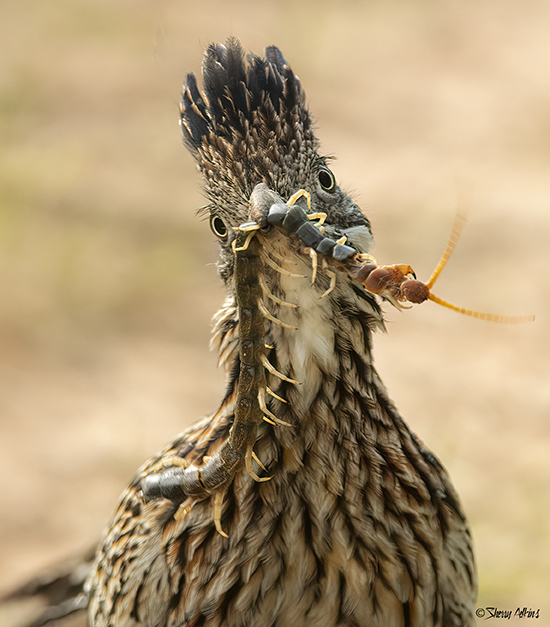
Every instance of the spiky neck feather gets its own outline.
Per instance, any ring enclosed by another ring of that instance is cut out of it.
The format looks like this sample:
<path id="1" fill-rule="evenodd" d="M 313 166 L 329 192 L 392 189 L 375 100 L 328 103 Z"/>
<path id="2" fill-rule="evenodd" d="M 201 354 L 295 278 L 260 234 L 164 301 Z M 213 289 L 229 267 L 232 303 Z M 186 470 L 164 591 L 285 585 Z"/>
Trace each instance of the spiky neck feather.
<path id="1" fill-rule="evenodd" d="M 297 381 L 299 386 L 271 375 L 269 387 L 280 396 L 289 400 L 288 406 L 274 402 L 292 424 L 309 419 L 311 405 L 321 389 L 327 385 L 340 384 L 351 394 L 359 391 L 363 393 L 374 380 L 371 350 L 372 334 L 375 329 L 384 330 L 384 323 L 380 309 L 373 297 L 360 288 L 356 290 L 352 280 L 344 273 L 338 273 L 335 286 L 329 295 L 323 296 L 330 281 L 321 268 L 314 284 L 311 283 L 311 262 L 308 258 L 289 250 L 287 241 L 281 237 L 280 246 L 272 245 L 264 250 L 264 258 L 276 251 L 281 258 L 285 255 L 292 270 L 304 278 L 295 278 L 284 275 L 264 264 L 265 276 L 263 282 L 265 289 L 263 305 L 279 323 L 265 319 L 265 341 L 269 349 L 269 360 L 276 370 Z M 238 383 L 238 312 L 231 289 L 228 298 L 214 320 L 212 347 L 219 351 L 219 361 L 226 369 L 228 376 L 228 392 L 224 402 L 231 396 Z M 280 301 L 293 306 L 281 306 Z"/>

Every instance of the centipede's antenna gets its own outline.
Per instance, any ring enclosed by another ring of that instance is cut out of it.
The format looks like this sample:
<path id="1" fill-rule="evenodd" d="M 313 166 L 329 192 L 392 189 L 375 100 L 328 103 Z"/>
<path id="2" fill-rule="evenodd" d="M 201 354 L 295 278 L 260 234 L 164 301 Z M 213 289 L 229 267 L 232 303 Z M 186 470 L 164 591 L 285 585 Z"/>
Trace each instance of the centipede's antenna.
<path id="1" fill-rule="evenodd" d="M 534 321 L 535 315 L 523 316 L 509 316 L 476 311 L 457 306 L 442 299 L 430 292 L 427 298 L 435 303 L 459 313 L 475 318 L 503 324 L 521 324 Z M 456 213 L 451 232 L 446 248 L 440 260 L 430 278 L 425 284 L 429 290 L 431 290 L 448 261 L 455 247 L 462 232 L 467 219 L 467 212 L 463 209 L 459 209 Z"/>
<path id="2" fill-rule="evenodd" d="M 430 293 L 428 299 L 442 306 L 450 309 L 456 312 L 475 318 L 498 323 L 507 324 L 521 324 L 534 321 L 535 317 L 534 315 L 521 316 L 509 316 L 475 311 L 454 305 Z"/>
<path id="3" fill-rule="evenodd" d="M 456 213 L 451 232 L 446 248 L 440 260 L 430 278 L 426 284 L 429 289 L 434 285 L 449 259 L 456 246 L 456 245 L 461 234 L 467 219 L 467 215 L 464 211 L 459 209 Z"/>

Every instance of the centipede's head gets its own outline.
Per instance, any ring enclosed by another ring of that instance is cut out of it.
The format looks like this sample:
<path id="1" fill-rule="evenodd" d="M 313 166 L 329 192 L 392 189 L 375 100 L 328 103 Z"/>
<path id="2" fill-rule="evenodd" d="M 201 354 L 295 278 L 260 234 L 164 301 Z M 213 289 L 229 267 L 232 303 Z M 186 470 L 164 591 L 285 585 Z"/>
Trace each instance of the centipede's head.
<path id="1" fill-rule="evenodd" d="M 336 230 L 357 227 L 358 238 L 363 238 L 361 248 L 365 253 L 371 238 L 369 222 L 349 196 L 341 190 L 327 164 L 329 160 L 320 154 L 318 141 L 314 133 L 312 117 L 305 103 L 305 96 L 300 82 L 277 47 L 267 47 L 264 58 L 245 54 L 238 40 L 231 38 L 224 44 L 210 45 L 206 51 L 202 66 L 203 89 L 199 89 L 195 75 L 190 73 L 186 78 L 181 105 L 181 120 L 184 142 L 193 155 L 205 181 L 205 192 L 208 202 L 204 210 L 209 217 L 212 230 L 221 242 L 220 274 L 227 282 L 233 274 L 233 257 L 231 253 L 232 229 L 249 220 L 249 206 L 251 194 L 258 183 L 263 183 L 285 201 L 299 189 L 306 189 L 311 195 L 311 211 L 327 213 L 326 224 Z"/>

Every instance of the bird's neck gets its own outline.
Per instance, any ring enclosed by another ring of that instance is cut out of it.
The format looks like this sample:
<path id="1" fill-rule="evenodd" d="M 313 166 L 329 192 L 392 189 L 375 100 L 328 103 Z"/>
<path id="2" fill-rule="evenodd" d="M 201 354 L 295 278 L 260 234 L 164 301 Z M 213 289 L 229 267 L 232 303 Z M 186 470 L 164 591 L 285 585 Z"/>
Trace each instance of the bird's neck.
<path id="1" fill-rule="evenodd" d="M 352 393 L 366 388 L 372 380 L 373 366 L 371 350 L 371 330 L 367 313 L 359 311 L 357 302 L 344 303 L 339 293 L 321 299 L 319 290 L 308 288 L 290 295 L 299 305 L 298 309 L 277 313 L 296 328 L 295 330 L 280 327 L 272 322 L 268 339 L 269 344 L 274 346 L 270 359 L 276 366 L 277 370 L 297 381 L 299 385 L 277 380 L 275 376 L 270 376 L 270 384 L 285 393 L 288 398 L 294 420 L 305 420 L 318 394 L 327 394 L 335 398 L 342 393 Z M 335 391 L 338 386 L 341 392 Z"/>
<path id="2" fill-rule="evenodd" d="M 322 423 L 323 415 L 313 412 L 323 398 L 322 407 L 338 407 L 347 399 L 363 399 L 368 406 L 376 407 L 379 395 L 385 395 L 385 390 L 374 369 L 371 349 L 373 329 L 384 328 L 381 313 L 374 299 L 366 298 L 350 287 L 349 282 L 338 283 L 331 294 L 322 297 L 326 286 L 312 286 L 309 278 L 300 280 L 281 276 L 276 293 L 286 301 L 295 304 L 296 308 L 283 307 L 266 297 L 265 305 L 272 315 L 289 326 L 282 326 L 274 322 L 266 322 L 266 341 L 268 358 L 274 369 L 297 383 L 292 383 L 266 372 L 269 389 L 288 403 L 281 402 L 268 394 L 266 399 L 272 412 L 282 420 L 291 424 Z M 213 345 L 219 352 L 221 364 L 225 365 L 233 392 L 238 384 L 235 366 L 239 349 L 238 326 L 238 313 L 233 300 L 229 298 L 215 318 Z M 316 428 L 324 429 L 322 424 L 315 424 Z"/>

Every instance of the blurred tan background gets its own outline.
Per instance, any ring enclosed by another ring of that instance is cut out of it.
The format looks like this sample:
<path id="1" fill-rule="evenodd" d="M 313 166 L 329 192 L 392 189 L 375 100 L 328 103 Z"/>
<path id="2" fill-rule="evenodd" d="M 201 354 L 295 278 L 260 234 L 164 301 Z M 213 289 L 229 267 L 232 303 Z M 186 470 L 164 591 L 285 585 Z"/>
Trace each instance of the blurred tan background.
<path id="1" fill-rule="evenodd" d="M 223 296 L 214 265 L 217 248 L 207 224 L 194 216 L 201 203 L 199 177 L 179 138 L 178 107 L 180 86 L 187 71 L 199 72 L 203 48 L 230 35 L 240 37 L 246 49 L 261 53 L 266 45 L 278 44 L 302 80 L 325 151 L 339 157 L 332 167 L 342 186 L 353 192 L 374 225 L 379 263 L 409 262 L 425 281 L 445 246 L 461 188 L 472 197 L 470 218 L 456 253 L 434 292 L 462 306 L 506 314 L 536 313 L 534 325 L 500 326 L 463 317 L 429 303 L 405 313 L 387 310 L 389 334 L 376 337 L 376 364 L 406 420 L 449 468 L 473 525 L 480 579 L 480 606 L 541 608 L 537 625 L 550 625 L 550 285 L 550 2 L 541 0 L 268 1 L 6 0 L 0 12 L 0 593 L 42 568 L 91 544 L 108 522 L 119 495 L 140 464 L 195 419 L 214 410 L 223 390 L 223 377 L 208 349 L 210 321 Z"/>

